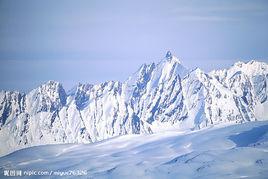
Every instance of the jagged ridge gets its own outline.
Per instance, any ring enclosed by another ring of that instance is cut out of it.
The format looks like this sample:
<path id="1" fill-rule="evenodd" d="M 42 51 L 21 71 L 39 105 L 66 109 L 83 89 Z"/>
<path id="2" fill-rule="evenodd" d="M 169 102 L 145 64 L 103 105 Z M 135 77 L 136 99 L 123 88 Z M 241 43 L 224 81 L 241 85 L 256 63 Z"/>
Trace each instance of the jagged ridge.
<path id="1" fill-rule="evenodd" d="M 71 92 L 67 94 L 60 83 L 54 81 L 50 81 L 33 90 L 27 94 L 5 91 L 0 91 L 0 140 L 3 145 L 0 152 L 2 154 L 27 146 L 58 143 L 89 143 L 120 135 L 128 134 L 151 133 L 170 128 L 175 128 L 179 130 L 190 129 L 197 129 L 216 124 L 226 122 L 242 123 L 248 121 L 267 119 L 268 115 L 267 111 L 268 107 L 267 96 L 268 68 L 266 63 L 251 61 L 247 63 L 239 62 L 235 64 L 230 69 L 218 70 L 206 73 L 199 69 L 190 71 L 183 67 L 178 59 L 168 52 L 165 58 L 157 64 L 142 65 L 140 69 L 124 82 L 110 81 L 98 85 L 80 84 Z"/>

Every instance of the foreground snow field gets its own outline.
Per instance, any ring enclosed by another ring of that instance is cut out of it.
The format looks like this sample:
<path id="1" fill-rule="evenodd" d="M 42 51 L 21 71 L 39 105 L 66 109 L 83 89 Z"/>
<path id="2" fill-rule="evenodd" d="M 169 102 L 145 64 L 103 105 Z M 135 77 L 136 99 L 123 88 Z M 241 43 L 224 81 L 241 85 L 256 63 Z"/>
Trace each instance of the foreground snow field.
<path id="1" fill-rule="evenodd" d="M 20 150 L 0 158 L 1 174 L 1 179 L 4 175 L 4 172 L 16 170 L 22 171 L 22 176 L 27 176 L 32 170 L 31 177 L 35 178 L 41 171 L 43 176 L 47 178 L 63 176 L 72 178 L 76 175 L 80 175 L 84 178 L 267 178 L 268 174 L 268 120 L 261 122 L 251 122 L 226 126 L 216 126 L 196 131 L 181 132 L 175 131 L 169 131 L 148 135 L 144 134 L 140 135 L 130 135 L 122 136 L 90 144 L 75 144 L 47 145 L 34 147 Z M 34 174 L 34 171 L 39 172 Z"/>

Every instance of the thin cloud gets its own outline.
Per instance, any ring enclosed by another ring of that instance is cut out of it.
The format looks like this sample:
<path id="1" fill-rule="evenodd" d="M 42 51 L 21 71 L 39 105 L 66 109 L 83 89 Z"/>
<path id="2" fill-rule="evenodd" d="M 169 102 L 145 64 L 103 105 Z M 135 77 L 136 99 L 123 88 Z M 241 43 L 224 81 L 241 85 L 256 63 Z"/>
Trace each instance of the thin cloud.
<path id="1" fill-rule="evenodd" d="M 254 3 L 235 4 L 235 3 L 230 4 L 224 3 L 226 4 L 212 5 L 208 6 L 202 5 L 201 6 L 195 5 L 183 5 L 179 7 L 175 7 L 171 12 L 175 18 L 184 21 L 233 21 L 237 21 L 254 17 L 264 16 L 267 15 L 268 11 L 267 12 L 268 6 Z"/>
<path id="2" fill-rule="evenodd" d="M 206 6 L 204 5 L 200 6 L 194 5 L 182 5 L 178 7 L 176 7 L 171 11 L 174 13 L 202 13 L 221 12 L 237 12 L 235 13 L 242 12 L 261 12 L 259 11 L 267 12 L 268 4 L 267 5 L 252 3 L 246 3 L 242 4 L 241 3 L 237 4 L 223 4 L 215 6 L 215 5 Z"/>
<path id="3" fill-rule="evenodd" d="M 181 16 L 177 17 L 178 20 L 183 21 L 203 21 L 214 22 L 231 21 L 237 21 L 240 19 L 227 17 L 219 16 L 203 15 L 197 16 L 199 15 L 183 15 L 185 16 Z"/>

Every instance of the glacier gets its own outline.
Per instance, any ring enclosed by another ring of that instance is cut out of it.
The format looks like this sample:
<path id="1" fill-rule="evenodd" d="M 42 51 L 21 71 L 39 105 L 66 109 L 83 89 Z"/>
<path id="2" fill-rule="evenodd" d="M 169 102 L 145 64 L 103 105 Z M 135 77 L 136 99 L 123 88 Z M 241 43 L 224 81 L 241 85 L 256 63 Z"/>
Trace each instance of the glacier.
<path id="1" fill-rule="evenodd" d="M 61 83 L 54 81 L 49 81 L 34 89 L 27 94 L 15 91 L 0 91 L 0 155 L 2 156 L 22 148 L 40 145 L 53 144 L 78 143 L 86 144 L 101 141 L 113 137 L 134 134 L 153 134 L 168 130 L 186 131 L 191 130 L 197 130 L 223 124 L 231 124 L 268 120 L 268 102 L 267 98 L 268 90 L 267 86 L 268 80 L 268 65 L 263 62 L 253 61 L 236 63 L 228 69 L 216 70 L 207 73 L 198 68 L 191 70 L 184 67 L 179 59 L 169 51 L 164 58 L 158 63 L 144 64 L 124 82 L 114 81 L 109 81 L 95 85 L 89 84 L 79 84 L 70 91 L 65 91 Z"/>

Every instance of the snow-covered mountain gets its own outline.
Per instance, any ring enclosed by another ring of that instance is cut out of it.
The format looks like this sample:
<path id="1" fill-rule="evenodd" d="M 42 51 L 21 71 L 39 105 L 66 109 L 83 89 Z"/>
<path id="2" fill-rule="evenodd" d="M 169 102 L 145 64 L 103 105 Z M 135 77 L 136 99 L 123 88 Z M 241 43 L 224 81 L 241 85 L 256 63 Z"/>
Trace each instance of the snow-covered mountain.
<path id="1" fill-rule="evenodd" d="M 254 61 L 246 63 L 238 62 L 228 69 L 218 70 L 207 73 L 199 69 L 191 70 L 186 69 L 177 58 L 169 52 L 158 64 L 143 64 L 138 71 L 128 78 L 125 82 L 109 81 L 98 85 L 80 84 L 69 92 L 66 92 L 61 84 L 54 81 L 50 81 L 31 91 L 27 94 L 17 92 L 5 91 L 0 91 L 0 141 L 2 145 L 0 149 L 0 155 L 25 147 L 36 145 L 62 143 L 89 143 L 121 135 L 130 134 L 151 133 L 172 128 L 180 130 L 195 129 L 226 122 L 239 123 L 258 120 L 268 119 L 268 102 L 267 98 L 268 92 L 268 64 Z"/>

